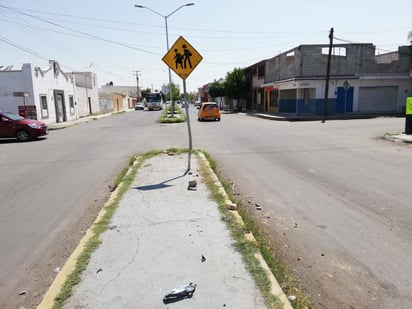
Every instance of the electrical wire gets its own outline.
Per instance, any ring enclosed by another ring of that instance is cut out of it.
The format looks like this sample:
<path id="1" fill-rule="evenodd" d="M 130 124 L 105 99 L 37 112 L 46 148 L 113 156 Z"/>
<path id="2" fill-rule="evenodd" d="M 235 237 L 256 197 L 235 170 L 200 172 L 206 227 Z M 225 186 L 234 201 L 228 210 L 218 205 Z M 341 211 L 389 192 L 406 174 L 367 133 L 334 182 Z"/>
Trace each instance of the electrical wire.
<path id="1" fill-rule="evenodd" d="M 114 44 L 120 46 L 150 54 L 157 54 L 140 48 L 138 48 L 134 47 L 127 44 L 107 39 L 94 35 L 81 31 L 75 30 L 69 27 L 63 26 L 59 24 L 55 23 L 33 15 L 25 13 L 19 11 L 6 6 L 0 4 L 0 7 L 7 9 L 8 9 L 22 15 L 50 24 L 57 27 L 61 28 L 81 34 L 85 35 L 87 37 L 95 39 Z"/>
<path id="2" fill-rule="evenodd" d="M 1 36 L 0 37 L 0 41 L 1 41 L 7 44 L 17 48 L 28 53 L 44 60 L 49 61 L 49 59 L 30 49 L 21 45 Z"/>

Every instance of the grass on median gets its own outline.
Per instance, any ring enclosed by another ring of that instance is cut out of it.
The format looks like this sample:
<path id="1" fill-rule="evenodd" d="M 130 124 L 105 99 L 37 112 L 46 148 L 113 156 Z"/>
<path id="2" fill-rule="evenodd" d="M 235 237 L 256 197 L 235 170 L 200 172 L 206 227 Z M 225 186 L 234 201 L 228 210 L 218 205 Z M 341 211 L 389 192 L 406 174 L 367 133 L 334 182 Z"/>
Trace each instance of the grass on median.
<path id="1" fill-rule="evenodd" d="M 60 292 L 56 297 L 54 301 L 53 309 L 58 309 L 63 308 L 64 304 L 69 298 L 71 296 L 73 287 L 80 282 L 82 273 L 86 268 L 90 260 L 92 253 L 101 245 L 100 235 L 107 230 L 114 213 L 118 206 L 124 194 L 134 180 L 138 169 L 142 166 L 143 162 L 159 154 L 161 151 L 152 151 L 139 156 L 130 158 L 128 165 L 120 172 L 114 183 L 114 187 L 119 189 L 115 197 L 110 203 L 105 205 L 104 209 L 105 211 L 103 216 L 92 227 L 92 232 L 93 236 L 88 240 L 82 252 L 79 256 L 76 262 L 75 269 L 68 277 L 64 283 Z M 172 149 L 168 151 L 176 151 Z"/>
<path id="2" fill-rule="evenodd" d="M 160 123 L 178 123 L 185 122 L 186 120 L 186 118 L 182 110 L 178 104 L 174 104 L 175 108 L 174 109 L 175 113 L 173 116 L 171 113 L 172 106 L 169 104 L 162 114 L 162 115 L 159 120 Z"/>
<path id="3" fill-rule="evenodd" d="M 255 253 L 260 252 L 279 284 L 282 288 L 286 295 L 292 295 L 297 296 L 295 300 L 291 301 L 292 306 L 296 309 L 305 309 L 313 307 L 296 285 L 296 281 L 288 267 L 276 254 L 276 246 L 270 242 L 261 229 L 259 223 L 248 214 L 242 200 L 236 197 L 228 181 L 226 181 L 218 171 L 216 162 L 212 159 L 208 153 L 202 151 L 209 163 L 210 167 L 214 172 L 231 200 L 237 204 L 238 212 L 244 222 L 244 226 L 240 225 L 225 205 L 224 199 L 220 193 L 218 188 L 208 173 L 208 168 L 201 163 L 201 169 L 207 186 L 211 193 L 211 198 L 217 202 L 223 217 L 230 231 L 235 242 L 236 247 L 242 255 L 245 264 L 248 270 L 251 274 L 265 299 L 269 308 L 282 308 L 280 301 L 271 293 L 270 289 L 271 285 L 265 272 L 260 265 L 259 261 L 255 257 Z M 244 236 L 248 233 L 252 233 L 257 242 L 249 240 Z"/>
<path id="4" fill-rule="evenodd" d="M 235 247 L 241 254 L 246 267 L 251 274 L 262 293 L 269 308 L 282 308 L 280 301 L 270 291 L 270 282 L 264 269 L 260 266 L 260 262 L 255 258 L 255 253 L 260 252 L 281 286 L 287 295 L 294 294 L 297 298 L 292 303 L 293 307 L 297 309 L 310 308 L 302 293 L 295 287 L 293 279 L 284 263 L 277 258 L 273 247 L 265 238 L 257 223 L 250 219 L 239 201 L 235 198 L 230 185 L 219 173 L 215 162 L 208 153 L 202 151 L 194 151 L 194 154 L 202 152 L 208 161 L 211 168 L 217 176 L 232 201 L 236 201 L 239 213 L 246 225 L 240 225 L 226 206 L 224 198 L 210 175 L 208 167 L 203 161 L 199 159 L 203 180 L 209 189 L 210 197 L 217 203 L 223 219 L 227 225 L 235 242 Z M 92 236 L 87 242 L 76 262 L 75 269 L 67 278 L 60 292 L 55 298 L 53 309 L 61 309 L 72 294 L 73 287 L 81 281 L 81 275 L 88 265 L 92 254 L 101 244 L 100 235 L 107 230 L 114 214 L 124 194 L 134 180 L 138 170 L 147 160 L 161 153 L 163 151 L 152 151 L 136 157 L 131 158 L 128 165 L 119 174 L 114 183 L 114 187 L 119 189 L 115 199 L 105 206 L 105 213 L 92 227 Z M 179 154 L 187 152 L 186 149 L 169 148 L 166 152 Z M 246 239 L 244 234 L 252 232 L 257 242 Z"/>

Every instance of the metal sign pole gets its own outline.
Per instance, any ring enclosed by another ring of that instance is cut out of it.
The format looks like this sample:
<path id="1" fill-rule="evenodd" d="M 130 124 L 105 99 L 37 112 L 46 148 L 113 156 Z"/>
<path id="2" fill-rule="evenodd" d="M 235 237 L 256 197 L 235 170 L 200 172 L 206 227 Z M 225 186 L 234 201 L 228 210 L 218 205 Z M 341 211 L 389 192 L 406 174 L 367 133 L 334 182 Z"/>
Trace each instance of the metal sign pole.
<path id="1" fill-rule="evenodd" d="M 187 172 L 189 172 L 191 168 L 191 162 L 192 144 L 192 139 L 191 130 L 189 113 L 188 109 L 189 105 L 187 97 L 186 86 L 186 81 L 187 80 L 183 79 L 183 83 L 184 101 L 186 114 L 188 131 L 189 141 L 188 161 L 188 167 Z"/>
<path id="2" fill-rule="evenodd" d="M 202 59 L 202 57 L 193 47 L 190 43 L 185 40 L 181 35 L 173 45 L 163 57 L 162 61 L 166 63 L 176 74 L 182 78 L 183 82 L 183 89 L 186 114 L 188 130 L 189 140 L 188 163 L 188 168 L 186 172 L 187 174 L 191 168 L 192 139 L 189 113 L 188 109 L 189 105 L 187 97 L 186 84 L 186 79 L 199 63 Z"/>

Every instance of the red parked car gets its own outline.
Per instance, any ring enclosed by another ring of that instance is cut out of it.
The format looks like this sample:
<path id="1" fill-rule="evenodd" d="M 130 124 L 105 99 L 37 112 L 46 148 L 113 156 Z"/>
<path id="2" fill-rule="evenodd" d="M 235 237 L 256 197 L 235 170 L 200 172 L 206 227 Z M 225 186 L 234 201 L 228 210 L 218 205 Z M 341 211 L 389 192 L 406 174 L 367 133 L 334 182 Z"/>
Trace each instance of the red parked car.
<path id="1" fill-rule="evenodd" d="M 42 122 L 35 120 L 30 119 L 26 119 L 18 115 L 12 113 L 0 111 L 0 138 L 17 138 L 18 141 L 22 142 L 37 138 L 37 137 L 47 135 L 48 133 L 48 128 L 46 124 Z"/>

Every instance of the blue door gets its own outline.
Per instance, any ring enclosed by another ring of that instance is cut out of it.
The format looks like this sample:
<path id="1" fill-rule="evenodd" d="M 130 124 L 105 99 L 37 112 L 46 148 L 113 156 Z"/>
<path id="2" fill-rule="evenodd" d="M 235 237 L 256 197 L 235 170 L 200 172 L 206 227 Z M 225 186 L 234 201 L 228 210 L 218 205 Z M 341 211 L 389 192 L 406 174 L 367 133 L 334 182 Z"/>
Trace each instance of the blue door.
<path id="1" fill-rule="evenodd" d="M 338 87 L 337 90 L 337 101 L 336 112 L 338 113 L 353 112 L 353 101 L 354 87 L 351 87 L 347 90 L 344 89 L 344 87 Z"/>

